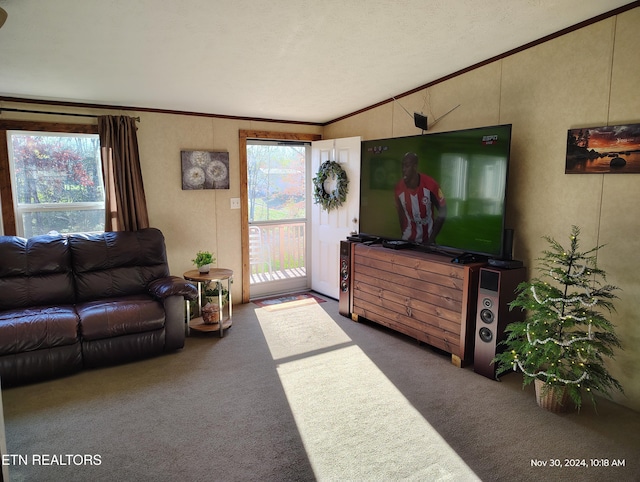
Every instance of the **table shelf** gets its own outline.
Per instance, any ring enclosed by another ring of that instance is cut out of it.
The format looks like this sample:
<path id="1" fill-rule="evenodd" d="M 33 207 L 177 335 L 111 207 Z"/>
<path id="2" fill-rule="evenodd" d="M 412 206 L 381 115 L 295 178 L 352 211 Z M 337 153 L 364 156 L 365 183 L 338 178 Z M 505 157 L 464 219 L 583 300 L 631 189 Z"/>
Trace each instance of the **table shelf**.
<path id="1" fill-rule="evenodd" d="M 200 316 L 192 318 L 189 322 L 189 328 L 201 332 L 215 332 L 220 330 L 220 323 L 218 322 L 210 324 L 205 324 L 202 317 Z M 229 328 L 232 324 L 232 320 L 226 316 L 222 323 L 223 324 L 222 328 L 225 329 Z"/>

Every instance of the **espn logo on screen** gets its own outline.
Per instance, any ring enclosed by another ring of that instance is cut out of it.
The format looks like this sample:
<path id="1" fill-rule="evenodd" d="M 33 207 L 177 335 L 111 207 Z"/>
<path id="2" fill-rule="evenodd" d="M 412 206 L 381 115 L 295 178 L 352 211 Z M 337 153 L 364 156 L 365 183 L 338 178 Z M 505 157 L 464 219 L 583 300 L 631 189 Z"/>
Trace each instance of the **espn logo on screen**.
<path id="1" fill-rule="evenodd" d="M 485 145 L 492 145 L 497 143 L 498 139 L 498 135 L 486 135 L 482 137 L 482 144 Z"/>

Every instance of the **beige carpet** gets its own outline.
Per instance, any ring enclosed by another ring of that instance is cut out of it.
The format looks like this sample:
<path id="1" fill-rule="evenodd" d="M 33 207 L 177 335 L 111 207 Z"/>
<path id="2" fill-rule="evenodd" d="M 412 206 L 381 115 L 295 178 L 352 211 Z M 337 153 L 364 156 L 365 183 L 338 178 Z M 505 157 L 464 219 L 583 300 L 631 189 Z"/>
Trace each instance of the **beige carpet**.
<path id="1" fill-rule="evenodd" d="M 189 337 L 184 351 L 136 363 L 86 372 L 58 380 L 3 391 L 8 453 L 27 457 L 29 464 L 9 466 L 11 481 L 79 480 L 160 481 L 228 480 L 233 481 L 355 480 L 552 481 L 640 481 L 640 414 L 603 399 L 597 415 L 589 405 L 582 412 L 556 416 L 537 407 L 532 390 L 521 390 L 521 376 L 510 373 L 499 383 L 452 365 L 449 356 L 372 324 L 356 323 L 337 314 L 337 302 L 330 300 L 324 303 L 300 306 L 290 310 L 270 311 L 248 304 L 234 307 L 234 325 L 224 338 L 202 335 Z M 45 465 L 31 463 L 35 455 L 99 455 L 100 465 Z M 587 467 L 564 465 L 585 460 Z M 611 466 L 613 461 L 624 461 L 624 467 Z"/>

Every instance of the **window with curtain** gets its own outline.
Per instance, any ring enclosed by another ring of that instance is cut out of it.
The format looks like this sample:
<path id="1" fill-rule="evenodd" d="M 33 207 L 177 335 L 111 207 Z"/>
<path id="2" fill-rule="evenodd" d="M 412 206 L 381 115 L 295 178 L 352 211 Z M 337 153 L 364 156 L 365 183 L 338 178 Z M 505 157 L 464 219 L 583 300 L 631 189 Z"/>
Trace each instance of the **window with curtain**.
<path id="1" fill-rule="evenodd" d="M 7 141 L 16 229 L 18 235 L 28 237 L 55 231 L 62 233 L 89 232 L 102 232 L 105 228 L 105 198 L 100 151 L 100 142 L 97 134 L 90 134 L 7 130 Z"/>

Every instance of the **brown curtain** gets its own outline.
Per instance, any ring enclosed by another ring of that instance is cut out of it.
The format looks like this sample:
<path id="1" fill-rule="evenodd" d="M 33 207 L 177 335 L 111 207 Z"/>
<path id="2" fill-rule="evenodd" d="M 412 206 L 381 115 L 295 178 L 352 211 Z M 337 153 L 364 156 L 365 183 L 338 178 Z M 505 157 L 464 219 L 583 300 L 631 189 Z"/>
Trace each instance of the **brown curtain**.
<path id="1" fill-rule="evenodd" d="M 135 119 L 131 117 L 121 116 L 98 116 L 98 129 L 102 151 L 103 167 L 106 201 L 106 216 L 105 231 L 133 231 L 149 227 L 148 215 L 139 156 Z"/>

